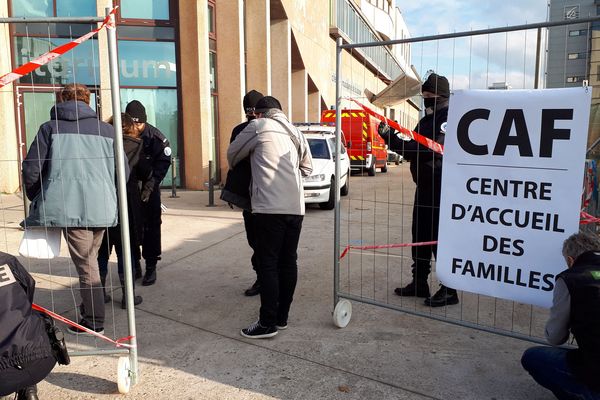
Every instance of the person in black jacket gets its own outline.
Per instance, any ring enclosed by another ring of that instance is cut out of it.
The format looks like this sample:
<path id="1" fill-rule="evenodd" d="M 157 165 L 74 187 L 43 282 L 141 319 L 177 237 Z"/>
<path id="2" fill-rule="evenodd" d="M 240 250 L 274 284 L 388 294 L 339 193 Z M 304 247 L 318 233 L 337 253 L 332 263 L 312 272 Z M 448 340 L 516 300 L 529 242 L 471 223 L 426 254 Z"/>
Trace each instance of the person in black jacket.
<path id="1" fill-rule="evenodd" d="M 251 209 L 250 193 L 251 175 L 251 169 L 249 157 L 228 171 L 225 185 L 221 192 L 220 198 L 225 201 L 242 209 L 247 239 L 249 245 L 253 251 L 251 259 L 252 268 L 256 271 L 257 262 L 255 252 L 255 239 L 253 231 L 253 215 Z M 245 110 L 247 120 L 233 128 L 230 143 L 234 141 L 237 136 L 255 117 L 254 110 L 257 102 L 263 97 L 262 93 L 255 90 L 251 90 L 243 97 L 243 106 Z M 253 285 L 244 291 L 245 296 L 254 296 L 259 294 L 260 286 L 257 278 Z"/>
<path id="2" fill-rule="evenodd" d="M 143 152 L 145 160 L 151 165 L 153 179 L 146 182 L 141 193 L 143 219 L 144 219 L 142 252 L 146 265 L 146 271 L 142 282 L 143 286 L 153 285 L 157 279 L 156 271 L 157 263 L 161 256 L 161 212 L 160 185 L 166 174 L 171 164 L 171 155 L 172 151 L 168 139 L 157 128 L 148 123 L 145 107 L 136 99 L 126 105 L 126 113 L 131 116 L 136 126 L 141 132 L 143 143 Z M 136 273 L 136 278 L 141 276 L 141 270 Z"/>
<path id="3" fill-rule="evenodd" d="M 124 149 L 130 170 L 129 178 L 126 185 L 129 222 L 130 250 L 133 272 L 140 267 L 141 254 L 140 249 L 143 236 L 143 229 L 141 192 L 140 188 L 144 186 L 149 180 L 153 180 L 151 168 L 143 154 L 143 143 L 140 137 L 141 133 L 136 127 L 128 114 L 124 113 L 121 116 L 122 120 L 123 140 Z M 105 303 L 111 302 L 111 297 L 106 292 L 106 281 L 109 257 L 114 245 L 117 256 L 118 273 L 122 290 L 121 308 L 126 309 L 126 300 L 124 284 L 124 276 L 121 234 L 121 224 L 108 229 L 105 233 L 98 255 L 98 261 L 101 279 L 104 290 Z M 134 295 L 134 305 L 140 305 L 143 300 L 141 296 Z"/>
<path id="4" fill-rule="evenodd" d="M 523 366 L 539 384 L 552 391 L 558 399 L 600 399 L 600 240 L 595 233 L 576 233 L 564 241 L 562 253 L 568 267 L 556 277 L 553 295 L 553 302 L 545 329 L 546 340 L 553 346 L 558 346 L 567 342 L 571 332 L 577 343 L 578 349 L 542 346 L 532 347 L 525 351 L 521 360 Z"/>
<path id="5" fill-rule="evenodd" d="M 439 223 L 439 213 L 442 171 L 442 155 L 414 141 L 405 142 L 400 140 L 396 135 L 390 135 L 388 141 L 392 150 L 402 152 L 404 157 L 410 161 L 410 169 L 413 181 L 416 185 L 412 218 L 412 243 L 433 241 L 437 240 Z M 425 115 L 419 122 L 414 131 L 440 144 L 444 143 L 450 91 L 448 79 L 432 72 L 422 86 L 422 92 L 425 109 Z M 448 288 L 443 285 L 431 298 L 427 279 L 431 271 L 431 262 L 432 256 L 436 256 L 438 246 L 412 246 L 412 271 L 413 279 L 407 286 L 395 289 L 395 293 L 400 296 L 409 296 L 426 297 L 425 304 L 434 307 L 457 304 L 459 300 L 455 289 Z"/>
<path id="6" fill-rule="evenodd" d="M 38 400 L 36 385 L 48 375 L 54 367 L 56 363 L 48 333 L 46 317 L 36 311 L 32 310 L 32 305 L 35 288 L 35 281 L 14 256 L 0 252 L 0 396 L 6 396 L 17 391 L 17 400 Z"/>

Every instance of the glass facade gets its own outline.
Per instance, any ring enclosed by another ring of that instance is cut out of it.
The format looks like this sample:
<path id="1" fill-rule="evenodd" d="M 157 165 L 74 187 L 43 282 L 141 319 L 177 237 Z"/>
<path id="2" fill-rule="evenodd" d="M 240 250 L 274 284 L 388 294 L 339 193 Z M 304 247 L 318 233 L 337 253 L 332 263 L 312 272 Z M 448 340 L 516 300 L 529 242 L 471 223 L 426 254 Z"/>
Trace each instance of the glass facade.
<path id="1" fill-rule="evenodd" d="M 59 85 L 75 82 L 81 83 L 91 86 L 99 86 L 100 74 L 98 60 L 98 47 L 96 39 L 90 39 L 76 47 L 66 54 L 37 69 L 32 73 L 20 78 L 19 83 L 34 84 Z M 52 49 L 68 42 L 72 39 L 29 37 L 16 36 L 14 40 L 14 59 L 16 65 L 22 65 Z"/>
<path id="2" fill-rule="evenodd" d="M 177 74 L 175 48 L 175 42 L 137 41 L 121 40 L 118 44 L 119 57 L 121 77 L 121 84 L 125 86 L 146 86 L 177 87 Z"/>
<path id="3" fill-rule="evenodd" d="M 93 16 L 97 15 L 96 4 L 96 0 L 12 0 L 12 15 L 16 17 L 41 17 L 62 16 L 66 17 Z M 56 6 L 56 15 L 53 13 Z"/>
<path id="4" fill-rule="evenodd" d="M 170 20 L 169 9 L 169 0 L 121 0 L 121 17 L 126 18 L 152 20 Z"/>

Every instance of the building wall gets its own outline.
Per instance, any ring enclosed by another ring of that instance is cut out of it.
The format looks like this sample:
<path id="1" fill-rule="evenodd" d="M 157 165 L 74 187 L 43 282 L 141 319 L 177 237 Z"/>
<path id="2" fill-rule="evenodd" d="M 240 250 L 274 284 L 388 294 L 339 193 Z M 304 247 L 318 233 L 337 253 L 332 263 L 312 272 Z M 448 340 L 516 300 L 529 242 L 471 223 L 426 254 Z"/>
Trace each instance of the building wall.
<path id="1" fill-rule="evenodd" d="M 13 87 L 11 84 L 0 89 L 0 193 L 13 193 L 19 190 L 19 175 L 20 167 L 18 150 L 20 147 L 17 142 Z M 12 70 L 11 63 L 9 27 L 8 24 L 0 24 L 0 71 L 0 75 Z M 8 9 L 6 1 L 0 1 L 0 17 L 8 17 Z"/>

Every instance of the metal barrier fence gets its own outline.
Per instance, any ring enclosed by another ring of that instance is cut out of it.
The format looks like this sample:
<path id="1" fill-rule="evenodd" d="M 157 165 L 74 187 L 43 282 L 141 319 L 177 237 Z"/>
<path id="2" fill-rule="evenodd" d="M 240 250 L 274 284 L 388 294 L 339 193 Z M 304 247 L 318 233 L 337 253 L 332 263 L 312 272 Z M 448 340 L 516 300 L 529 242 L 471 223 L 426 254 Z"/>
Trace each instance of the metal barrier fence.
<path id="1" fill-rule="evenodd" d="M 117 178 L 118 207 L 124 269 L 126 308 L 126 316 L 115 310 L 114 303 L 106 304 L 105 332 L 108 338 L 129 337 L 128 346 L 106 345 L 104 341 L 94 336 L 85 337 L 65 335 L 70 356 L 112 355 L 116 354 L 127 355 L 118 359 L 117 378 L 119 392 L 126 393 L 138 378 L 137 344 L 133 293 L 132 259 L 130 251 L 129 218 L 127 208 L 126 176 L 121 119 L 121 104 L 115 18 L 111 8 L 106 8 L 106 17 L 0 18 L 0 24 L 15 24 L 15 52 L 32 59 L 63 44 L 75 41 L 83 32 L 87 33 L 95 29 L 97 24 L 108 18 L 106 44 L 105 48 L 100 48 L 98 39 L 91 39 L 83 46 L 74 48 L 13 83 L 0 89 L 0 93 L 10 93 L 10 98 L 16 97 L 17 159 L 5 159 L 0 162 L 3 169 L 20 173 L 23 158 L 40 124 L 50 119 L 50 108 L 57 104 L 57 92 L 67 83 L 86 83 L 92 93 L 90 106 L 98 112 L 103 106 L 112 109 L 115 132 L 114 149 L 114 160 Z M 52 312 L 63 315 L 76 322 L 80 321 L 79 300 L 77 294 L 80 290 L 78 276 L 67 250 L 65 243 L 56 259 L 45 259 L 19 258 L 36 280 L 36 290 L 34 302 Z M 23 200 L 15 200 L 17 195 L 0 195 L 0 220 L 3 230 L 1 250 L 16 255 L 22 230 L 19 225 L 29 206 L 23 190 Z M 109 293 L 121 287 L 109 265 L 107 283 L 104 289 Z M 100 68 L 107 68 L 110 74 L 109 82 L 100 83 Z M 118 333 L 118 326 L 123 325 L 123 317 L 126 317 L 127 334 Z M 61 155 L 55 162 L 69 161 L 73 156 Z M 102 62 L 97 59 L 101 51 L 107 52 Z M 84 52 L 76 57 L 74 53 L 79 51 Z"/>
<path id="2" fill-rule="evenodd" d="M 411 225 L 415 188 L 407 162 L 384 167 L 373 176 L 362 173 L 352 176 L 351 194 L 341 199 L 338 187 L 335 198 L 334 257 L 334 322 L 339 328 L 349 324 L 352 311 L 351 302 L 364 303 L 480 330 L 540 343 L 544 343 L 544 327 L 548 314 L 548 309 L 502 299 L 465 292 L 458 292 L 459 304 L 434 308 L 424 305 L 422 298 L 396 296 L 394 288 L 404 287 L 412 280 L 411 267 L 413 261 L 410 247 L 358 249 L 362 247 L 393 244 L 412 243 Z M 543 66 L 543 50 L 549 38 L 569 38 L 572 24 L 577 24 L 579 32 L 583 26 L 588 35 L 581 39 L 591 42 L 591 24 L 600 21 L 598 17 L 584 19 L 524 25 L 381 42 L 345 44 L 340 37 L 337 42 L 336 73 L 336 110 L 356 108 L 356 102 L 369 106 L 373 94 L 383 90 L 387 85 L 375 70 L 372 76 L 347 70 L 354 60 L 364 60 L 364 56 L 355 54 L 355 50 L 380 46 L 390 47 L 411 44 L 412 63 L 421 77 L 431 70 L 448 78 L 451 89 L 531 89 L 543 87 L 544 75 L 559 74 L 562 78 L 553 80 L 553 87 L 559 87 L 587 85 L 592 73 L 588 66 L 585 78 L 569 76 L 566 71 L 567 63 L 573 60 L 566 42 L 552 46 L 551 65 Z M 390 120 L 401 119 L 400 124 L 409 129 L 415 129 L 407 116 L 416 114 L 415 107 L 420 107 L 421 99 L 412 104 L 408 100 L 400 104 L 400 115 L 386 115 Z M 366 88 L 375 81 L 380 85 L 358 96 L 342 87 L 342 82 L 350 82 Z M 337 155 L 341 149 L 342 112 L 336 113 L 336 133 Z M 432 260 L 432 271 L 428 280 L 432 295 L 437 289 L 436 265 Z M 597 189 L 596 196 L 588 207 L 592 215 L 597 210 Z M 565 72 L 557 71 L 555 59 L 563 60 Z M 592 123 L 591 142 L 599 136 Z M 341 177 L 340 162 L 336 159 L 336 175 Z M 596 142 L 588 150 L 588 156 L 594 156 Z M 590 52 L 579 62 L 590 63 Z M 354 246 L 344 256 L 341 260 L 342 251 L 349 246 Z M 404 83 L 406 93 L 410 92 L 409 83 Z M 592 121 L 597 110 L 592 105 Z M 385 103 L 385 99 L 379 99 L 378 104 Z M 342 65 L 346 69 L 342 77 Z M 396 101 L 390 98 L 389 105 Z"/>

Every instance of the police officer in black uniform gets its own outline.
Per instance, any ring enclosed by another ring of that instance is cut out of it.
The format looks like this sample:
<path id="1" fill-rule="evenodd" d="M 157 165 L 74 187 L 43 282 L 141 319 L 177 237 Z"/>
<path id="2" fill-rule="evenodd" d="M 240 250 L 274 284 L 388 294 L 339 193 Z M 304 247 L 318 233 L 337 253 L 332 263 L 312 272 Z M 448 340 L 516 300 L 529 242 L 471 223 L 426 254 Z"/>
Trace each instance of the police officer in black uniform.
<path id="1" fill-rule="evenodd" d="M 40 313 L 32 309 L 35 287 L 35 281 L 14 256 L 0 252 L 0 399 L 16 391 L 16 400 L 38 400 L 36 385 L 48 375 L 54 367 L 57 361 L 54 355 L 52 342 L 48 332 L 50 322 Z"/>
<path id="2" fill-rule="evenodd" d="M 147 182 L 142 189 L 141 198 L 142 196 L 143 231 L 142 254 L 146 264 L 146 271 L 142 282 L 143 286 L 153 285 L 156 280 L 156 266 L 161 257 L 161 213 L 160 184 L 164 178 L 171 164 L 171 149 L 168 139 L 155 127 L 148 123 L 145 107 L 138 100 L 132 100 L 126 107 L 126 113 L 131 116 L 137 128 L 142 132 L 141 137 L 143 141 L 143 155 L 152 167 L 152 179 Z M 136 271 L 136 278 L 141 277 L 141 271 Z"/>
<path id="3" fill-rule="evenodd" d="M 412 239 L 414 243 L 421 242 L 436 241 L 438 235 L 442 169 L 442 155 L 437 153 L 413 140 L 408 142 L 401 141 L 396 135 L 389 135 L 386 139 L 391 150 L 403 153 L 404 158 L 410 161 L 410 169 L 413 180 L 416 185 L 412 218 Z M 443 76 L 431 73 L 422 86 L 422 91 L 425 109 L 425 115 L 419 122 L 414 131 L 440 144 L 444 144 L 450 92 L 448 80 Z M 443 285 L 431 298 L 427 279 L 431 271 L 431 256 L 437 257 L 437 246 L 433 246 L 415 246 L 411 248 L 413 261 L 412 268 L 413 280 L 407 286 L 395 289 L 395 293 L 400 296 L 413 296 L 426 298 L 425 305 L 435 307 L 457 304 L 459 301 L 456 290 Z"/>

